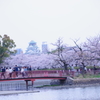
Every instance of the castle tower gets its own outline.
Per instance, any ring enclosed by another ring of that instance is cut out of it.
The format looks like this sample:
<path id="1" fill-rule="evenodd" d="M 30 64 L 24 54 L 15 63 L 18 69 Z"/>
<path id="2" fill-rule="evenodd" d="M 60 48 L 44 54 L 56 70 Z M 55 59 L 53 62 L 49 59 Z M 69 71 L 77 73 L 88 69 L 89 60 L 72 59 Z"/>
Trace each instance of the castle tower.
<path id="1" fill-rule="evenodd" d="M 26 54 L 40 54 L 40 51 L 35 41 L 31 40 L 33 41 L 29 42 L 29 45 L 25 53 Z"/>

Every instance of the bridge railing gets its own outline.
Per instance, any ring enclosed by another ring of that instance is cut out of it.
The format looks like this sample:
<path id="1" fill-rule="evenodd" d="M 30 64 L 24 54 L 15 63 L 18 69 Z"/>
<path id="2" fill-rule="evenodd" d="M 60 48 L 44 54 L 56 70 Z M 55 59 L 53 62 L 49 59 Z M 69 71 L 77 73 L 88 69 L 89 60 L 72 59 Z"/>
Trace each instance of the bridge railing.
<path id="1" fill-rule="evenodd" d="M 25 71 L 23 72 L 19 71 L 15 71 L 11 73 L 5 72 L 0 72 L 0 79 L 4 79 L 13 78 L 21 78 L 26 77 L 24 78 L 33 77 L 62 77 L 67 75 L 69 73 L 62 70 L 47 70 L 49 71 L 45 70 L 35 70 L 33 71 Z"/>
<path id="2" fill-rule="evenodd" d="M 35 70 L 31 71 L 25 71 L 23 72 L 19 71 L 15 71 L 11 73 L 7 72 L 0 72 L 0 79 L 4 79 L 15 78 L 23 78 L 26 77 L 24 78 L 33 77 L 61 77 L 70 76 L 74 77 L 76 73 L 77 74 L 81 74 L 81 71 L 77 71 L 65 70 Z M 100 74 L 100 70 L 95 70 L 97 71 L 91 70 L 85 72 L 88 74 Z"/>

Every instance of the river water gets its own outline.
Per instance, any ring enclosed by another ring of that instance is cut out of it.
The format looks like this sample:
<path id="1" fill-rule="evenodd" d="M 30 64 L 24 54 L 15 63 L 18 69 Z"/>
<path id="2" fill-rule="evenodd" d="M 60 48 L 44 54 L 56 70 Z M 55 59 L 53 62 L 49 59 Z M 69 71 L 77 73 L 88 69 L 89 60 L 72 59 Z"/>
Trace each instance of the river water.
<path id="1" fill-rule="evenodd" d="M 85 88 L 81 87 L 82 88 L 78 87 L 80 88 L 74 88 L 58 89 L 40 89 L 39 92 L 33 93 L 18 94 L 14 95 L 2 95 L 0 96 L 0 100 L 100 100 L 100 87 L 98 86 L 94 86 L 96 87 L 83 87 Z"/>

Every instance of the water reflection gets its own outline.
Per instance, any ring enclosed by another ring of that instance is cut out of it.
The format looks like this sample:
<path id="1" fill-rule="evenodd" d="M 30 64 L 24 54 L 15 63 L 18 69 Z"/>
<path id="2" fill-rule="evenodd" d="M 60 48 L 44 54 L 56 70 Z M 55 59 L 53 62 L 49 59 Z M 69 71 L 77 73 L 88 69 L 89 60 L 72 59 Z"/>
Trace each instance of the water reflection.
<path id="1" fill-rule="evenodd" d="M 53 90 L 55 89 L 51 90 L 53 89 L 46 90 L 48 89 L 44 90 L 40 90 L 40 92 L 32 93 L 22 94 L 14 95 L 10 95 L 0 96 L 0 100 L 100 100 L 100 87 L 88 87 L 84 88 L 77 88 L 61 89 Z"/>

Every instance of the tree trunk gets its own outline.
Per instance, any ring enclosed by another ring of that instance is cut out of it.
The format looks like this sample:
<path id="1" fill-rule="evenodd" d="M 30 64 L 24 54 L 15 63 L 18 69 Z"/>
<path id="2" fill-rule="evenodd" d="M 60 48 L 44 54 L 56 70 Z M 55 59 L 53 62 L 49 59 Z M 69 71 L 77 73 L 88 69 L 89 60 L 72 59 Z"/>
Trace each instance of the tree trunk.
<path id="1" fill-rule="evenodd" d="M 85 67 L 86 67 L 82 61 L 82 67 L 83 65 L 82 70 L 82 76 L 85 77 Z"/>

